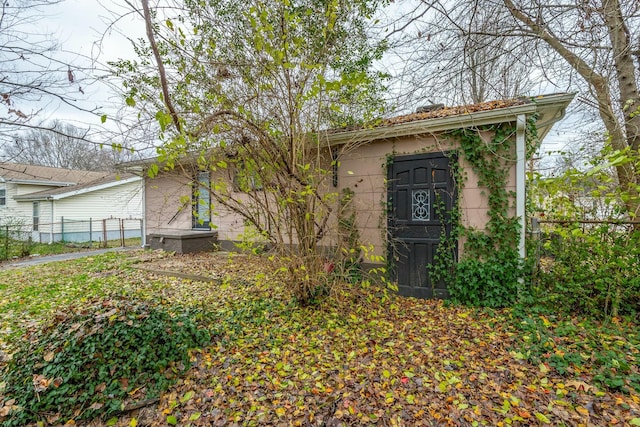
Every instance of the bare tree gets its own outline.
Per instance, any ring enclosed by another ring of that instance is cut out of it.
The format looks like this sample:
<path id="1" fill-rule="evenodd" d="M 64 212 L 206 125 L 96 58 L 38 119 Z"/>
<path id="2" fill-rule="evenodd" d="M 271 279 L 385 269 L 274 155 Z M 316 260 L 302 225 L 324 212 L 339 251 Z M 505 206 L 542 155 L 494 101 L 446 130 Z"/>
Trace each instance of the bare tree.
<path id="1" fill-rule="evenodd" d="M 61 106 L 68 106 L 77 111 L 83 111 L 97 115 L 97 108 L 86 106 L 85 91 L 89 83 L 88 74 L 89 68 L 81 69 L 61 57 L 59 47 L 52 35 L 36 30 L 38 21 L 44 16 L 50 7 L 60 2 L 60 0 L 0 0 L 0 144 L 13 141 L 16 133 L 30 129 L 48 129 L 47 114 Z M 92 135 L 86 134 L 85 138 L 90 141 Z"/>
<path id="2" fill-rule="evenodd" d="M 546 52 L 562 60 L 566 69 L 578 76 L 588 85 L 588 92 L 583 95 L 586 101 L 596 108 L 608 135 L 610 147 L 617 152 L 626 154 L 626 161 L 619 162 L 615 166 L 624 205 L 628 214 L 635 218 L 640 211 L 640 202 L 637 189 L 640 184 L 640 164 L 639 160 L 640 136 L 640 3 L 636 1 L 604 0 L 586 0 L 573 5 L 551 2 L 502 0 L 494 6 L 506 9 L 513 18 L 511 33 L 521 37 L 542 41 Z"/>
<path id="3" fill-rule="evenodd" d="M 596 111 L 606 132 L 607 144 L 616 155 L 615 167 L 623 204 L 627 213 L 634 218 L 640 211 L 638 188 L 640 181 L 639 159 L 640 129 L 640 2 L 633 0 L 586 0 L 574 2 L 531 0 L 469 0 L 458 2 L 439 0 L 422 0 L 405 28 L 412 29 L 420 42 L 412 70 L 426 91 L 425 97 L 445 99 L 456 98 L 449 93 L 456 92 L 474 103 L 488 96 L 509 97 L 528 93 L 534 87 L 556 87 L 579 92 L 582 107 Z"/>
<path id="4" fill-rule="evenodd" d="M 138 46 L 140 62 L 124 61 L 117 66 L 129 89 L 127 103 L 158 119 L 164 143 L 158 150 L 160 163 L 154 167 L 175 171 L 182 167 L 197 193 L 206 192 L 217 209 L 233 212 L 285 253 L 290 260 L 291 287 L 301 303 L 309 302 L 317 286 L 324 262 L 316 250 L 319 241 L 327 236 L 331 217 L 335 217 L 336 195 L 330 192 L 331 169 L 339 150 L 318 136 L 318 130 L 366 121 L 379 114 L 381 85 L 379 75 L 371 71 L 372 63 L 382 51 L 368 39 L 366 32 L 367 19 L 375 9 L 378 0 L 294 0 L 252 1 L 224 0 L 203 5 L 199 2 L 175 1 L 173 10 L 150 7 L 148 0 L 142 0 L 139 6 L 132 4 L 146 22 L 148 43 Z"/>
<path id="5" fill-rule="evenodd" d="M 425 0 L 420 2 L 412 2 L 414 8 L 391 22 L 392 30 L 388 37 L 391 45 L 390 58 L 396 57 L 397 64 L 394 68 L 399 70 L 397 77 L 402 83 L 399 94 L 401 106 L 407 104 L 412 106 L 425 100 L 454 104 L 478 103 L 490 100 L 512 98 L 528 94 L 540 79 L 530 72 L 531 67 L 523 53 L 528 47 L 522 40 L 496 37 L 508 12 L 487 8 L 484 0 L 471 0 L 464 2 L 446 2 Z"/>
<path id="6" fill-rule="evenodd" d="M 133 153 L 120 147 L 103 146 L 85 141 L 88 130 L 79 128 L 72 125 L 55 121 L 50 124 L 48 129 L 32 129 L 17 136 L 12 144 L 4 145 L 4 161 L 15 162 L 38 165 L 71 169 L 103 171 L 113 170 L 116 164 L 132 159 Z"/>

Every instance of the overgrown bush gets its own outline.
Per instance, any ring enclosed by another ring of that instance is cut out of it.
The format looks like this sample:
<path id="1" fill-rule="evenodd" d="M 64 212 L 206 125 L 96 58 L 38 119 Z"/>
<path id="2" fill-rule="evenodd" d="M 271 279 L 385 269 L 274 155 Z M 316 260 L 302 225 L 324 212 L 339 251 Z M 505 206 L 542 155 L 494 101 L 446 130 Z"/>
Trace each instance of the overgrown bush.
<path id="1" fill-rule="evenodd" d="M 35 243 L 31 238 L 30 228 L 25 225 L 24 221 L 18 220 L 12 220 L 0 226 L 0 260 L 6 260 L 15 257 L 24 257 L 30 255 Z"/>
<path id="2" fill-rule="evenodd" d="M 553 233 L 555 237 L 544 243 L 544 252 L 550 256 L 542 259 L 541 266 L 538 272 L 537 297 L 542 304 L 568 312 L 585 315 L 596 318 L 605 318 L 619 316 L 630 316 L 638 318 L 640 314 L 640 232 L 617 231 L 611 223 L 591 228 L 584 228 L 577 225 L 555 229 Z"/>
<path id="3" fill-rule="evenodd" d="M 495 308 L 512 306 L 518 299 L 522 291 L 522 282 L 524 278 L 524 272 L 523 263 L 515 250 L 504 250 L 500 252 L 496 252 L 494 256 L 485 259 L 468 257 L 458 262 L 455 266 L 454 280 L 449 283 L 449 290 L 452 300 L 459 303 L 477 306 L 483 306 Z"/>
<path id="4" fill-rule="evenodd" d="M 195 319 L 199 314 L 193 311 L 174 314 L 162 306 L 144 302 L 114 299 L 98 301 L 77 313 L 57 316 L 50 325 L 31 334 L 1 374 L 6 384 L 3 394 L 4 406 L 12 408 L 2 422 L 2 426 L 15 426 L 42 420 L 51 423 L 72 419 L 91 419 L 98 415 L 109 416 L 120 411 L 129 403 L 157 396 L 173 382 L 176 374 L 188 367 L 189 361 L 188 350 L 208 344 L 211 339 L 209 332 L 197 326 Z"/>

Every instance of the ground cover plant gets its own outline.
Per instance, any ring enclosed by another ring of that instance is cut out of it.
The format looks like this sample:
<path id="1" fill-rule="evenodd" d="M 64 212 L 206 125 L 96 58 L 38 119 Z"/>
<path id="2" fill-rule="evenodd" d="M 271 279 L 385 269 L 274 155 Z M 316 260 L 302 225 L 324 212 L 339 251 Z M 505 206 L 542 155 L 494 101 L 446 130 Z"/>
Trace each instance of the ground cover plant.
<path id="1" fill-rule="evenodd" d="M 74 312 L 83 303 L 121 298 L 173 313 L 189 310 L 200 314 L 190 318 L 212 337 L 210 345 L 198 346 L 171 371 L 174 381 L 155 401 L 130 393 L 129 400 L 150 405 L 109 414 L 98 409 L 96 421 L 81 421 L 81 407 L 72 410 L 75 424 L 99 425 L 332 425 L 559 425 L 640 425 L 640 397 L 637 387 L 639 345 L 637 326 L 621 319 L 604 324 L 532 311 L 478 309 L 400 297 L 350 284 L 321 300 L 312 308 L 291 304 L 292 296 L 279 275 L 277 260 L 246 255 L 171 256 L 154 252 L 114 253 L 71 262 L 1 272 L 0 307 L 3 360 L 14 354 L 26 332 L 56 323 L 56 312 Z M 12 384 L 6 384 L 8 362 L 4 362 L 0 392 L 0 424 L 9 425 Z M 43 426 L 57 413 L 38 414 Z M 160 269 L 172 272 L 173 277 L 153 272 Z M 61 417 L 54 422 L 63 423 L 70 417 Z"/>

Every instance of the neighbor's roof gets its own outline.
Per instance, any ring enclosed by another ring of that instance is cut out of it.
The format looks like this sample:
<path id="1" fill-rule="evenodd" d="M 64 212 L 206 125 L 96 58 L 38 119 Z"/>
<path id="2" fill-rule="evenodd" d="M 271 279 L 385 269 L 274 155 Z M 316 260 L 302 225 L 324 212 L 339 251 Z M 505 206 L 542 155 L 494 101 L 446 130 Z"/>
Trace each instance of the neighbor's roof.
<path id="1" fill-rule="evenodd" d="M 358 128 L 350 128 L 334 129 L 324 132 L 324 136 L 330 144 L 342 144 L 350 142 L 362 142 L 422 134 L 426 134 L 461 128 L 508 122 L 515 122 L 519 115 L 539 114 L 536 124 L 539 140 L 543 139 L 554 124 L 564 116 L 566 108 L 576 94 L 562 93 L 530 97 L 524 97 L 507 100 L 499 100 L 453 107 L 445 107 L 432 111 L 408 114 L 379 120 L 371 125 Z"/>
<path id="2" fill-rule="evenodd" d="M 5 162 L 0 162 L 0 182 L 9 182 L 25 184 L 46 185 L 60 187 L 74 185 L 91 181 L 101 178 L 107 173 L 81 170 L 75 170 L 43 166 Z"/>
<path id="3" fill-rule="evenodd" d="M 132 182 L 140 181 L 142 178 L 133 174 L 127 173 L 102 173 L 103 176 L 95 180 L 72 186 L 57 188 L 16 196 L 13 196 L 15 200 L 25 201 L 38 200 L 56 200 L 66 198 L 99 190 L 110 188 Z"/>

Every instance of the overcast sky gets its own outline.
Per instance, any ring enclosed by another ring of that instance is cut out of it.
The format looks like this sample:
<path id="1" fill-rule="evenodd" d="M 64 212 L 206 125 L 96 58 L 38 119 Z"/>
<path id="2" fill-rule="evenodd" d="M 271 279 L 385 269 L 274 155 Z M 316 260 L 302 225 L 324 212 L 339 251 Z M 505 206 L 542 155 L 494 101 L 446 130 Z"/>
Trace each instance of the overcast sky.
<path id="1" fill-rule="evenodd" d="M 144 22 L 138 17 L 126 16 L 111 27 L 115 16 L 120 16 L 129 9 L 121 0 L 66 0 L 54 6 L 43 8 L 43 19 L 36 25 L 40 31 L 49 33 L 59 42 L 61 53 L 68 62 L 79 69 L 85 68 L 93 64 L 99 70 L 106 61 L 135 57 L 131 45 L 122 32 L 131 38 L 144 37 Z M 86 100 L 84 105 L 90 108 L 97 107 L 109 115 L 115 114 L 116 107 L 122 104 L 123 99 L 105 86 L 95 84 L 82 87 L 83 97 L 78 91 L 77 96 Z M 83 114 L 70 107 L 58 106 L 54 108 L 48 108 L 47 117 L 69 121 L 81 126 L 95 126 L 100 124 L 99 117 Z M 570 144 L 572 125 L 570 120 L 555 126 L 545 141 L 544 151 L 561 150 L 566 144 Z"/>
<path id="2" fill-rule="evenodd" d="M 71 94 L 78 99 L 83 107 L 90 108 L 97 107 L 108 115 L 112 114 L 117 106 L 123 102 L 122 97 L 116 94 L 106 86 L 95 81 L 95 77 L 104 75 L 103 66 L 106 62 L 124 58 L 134 58 L 134 53 L 130 43 L 122 32 L 133 38 L 144 36 L 144 27 L 141 20 L 134 20 L 131 16 L 123 18 L 113 26 L 114 15 L 120 14 L 125 10 L 121 1 L 99 0 L 66 0 L 56 5 L 41 8 L 42 18 L 34 24 L 38 31 L 51 35 L 51 39 L 58 43 L 59 49 L 55 56 L 70 64 L 77 84 L 70 88 Z M 84 114 L 73 107 L 62 105 L 49 105 L 43 114 L 48 119 L 58 119 L 72 122 L 82 126 L 99 124 L 100 117 Z M 83 70 L 91 71 L 92 77 L 83 81 Z"/>

